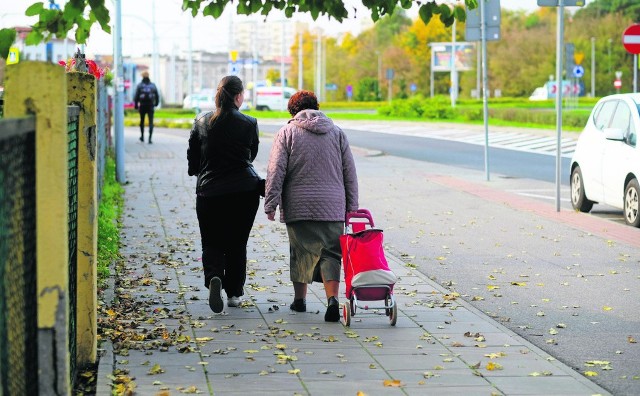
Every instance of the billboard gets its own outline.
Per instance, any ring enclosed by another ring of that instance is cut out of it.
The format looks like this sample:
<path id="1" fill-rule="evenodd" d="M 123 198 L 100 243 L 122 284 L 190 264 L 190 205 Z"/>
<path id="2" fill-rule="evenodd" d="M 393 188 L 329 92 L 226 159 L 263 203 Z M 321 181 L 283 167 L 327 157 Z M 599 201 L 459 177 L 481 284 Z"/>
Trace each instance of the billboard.
<path id="1" fill-rule="evenodd" d="M 432 71 L 447 72 L 451 72 L 451 64 L 452 50 L 453 46 L 452 43 L 430 43 L 431 51 L 431 63 Z M 458 71 L 468 71 L 473 69 L 475 61 L 475 43 L 460 42 L 455 44 L 455 69 Z"/>

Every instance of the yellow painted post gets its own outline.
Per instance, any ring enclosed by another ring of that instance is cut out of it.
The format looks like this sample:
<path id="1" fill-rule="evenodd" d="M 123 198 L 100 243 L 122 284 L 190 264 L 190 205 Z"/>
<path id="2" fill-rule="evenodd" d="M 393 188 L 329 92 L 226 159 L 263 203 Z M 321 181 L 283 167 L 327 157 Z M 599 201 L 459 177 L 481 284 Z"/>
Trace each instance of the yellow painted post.
<path id="1" fill-rule="evenodd" d="M 97 219 L 98 205 L 97 200 L 96 133 L 96 108 L 97 82 L 95 77 L 91 74 L 75 72 L 67 74 L 68 104 L 78 105 L 80 109 L 78 133 L 78 198 L 77 221 L 77 252 L 76 315 L 77 365 L 81 367 L 95 362 L 97 354 Z"/>
<path id="2" fill-rule="evenodd" d="M 67 83 L 64 68 L 50 63 L 38 62 L 22 62 L 6 67 L 4 116 L 8 118 L 34 114 L 36 118 L 35 148 L 36 152 L 36 243 L 38 310 L 38 342 L 39 390 L 62 395 L 70 393 L 70 374 L 68 328 L 68 200 Z"/>

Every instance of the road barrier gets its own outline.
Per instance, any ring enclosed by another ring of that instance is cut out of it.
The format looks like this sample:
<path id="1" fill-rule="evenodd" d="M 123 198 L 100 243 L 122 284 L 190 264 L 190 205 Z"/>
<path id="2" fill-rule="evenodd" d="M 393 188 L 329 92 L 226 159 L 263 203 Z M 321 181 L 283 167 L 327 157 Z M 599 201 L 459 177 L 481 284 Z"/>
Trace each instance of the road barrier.
<path id="1" fill-rule="evenodd" d="M 70 395 L 78 369 L 97 361 L 97 233 L 98 193 L 106 150 L 109 111 L 106 107 L 106 88 L 90 74 L 74 72 L 67 73 L 58 65 L 40 62 L 23 62 L 6 68 L 3 117 L 0 121 L 0 271 L 2 282 L 0 287 L 0 395 L 35 394 L 39 391 Z"/>

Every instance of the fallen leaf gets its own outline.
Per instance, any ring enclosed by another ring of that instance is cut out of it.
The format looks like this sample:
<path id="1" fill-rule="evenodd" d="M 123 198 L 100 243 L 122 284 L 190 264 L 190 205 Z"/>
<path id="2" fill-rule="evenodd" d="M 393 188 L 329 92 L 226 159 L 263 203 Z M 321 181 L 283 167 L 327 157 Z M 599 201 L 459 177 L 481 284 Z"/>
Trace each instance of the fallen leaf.
<path id="1" fill-rule="evenodd" d="M 503 368 L 503 366 L 497 363 L 490 361 L 489 361 L 486 366 L 486 369 L 490 371 L 498 370 L 502 370 Z"/>
<path id="2" fill-rule="evenodd" d="M 401 381 L 399 380 L 384 380 L 383 383 L 385 387 L 400 387 L 401 385 Z"/>
<path id="3" fill-rule="evenodd" d="M 292 369 L 287 371 L 289 372 L 287 373 L 292 374 L 298 374 L 302 371 L 299 369 Z"/>
<path id="4" fill-rule="evenodd" d="M 584 375 L 590 377 L 594 377 L 598 375 L 598 373 L 593 371 L 588 371 L 584 372 Z"/>
<path id="5" fill-rule="evenodd" d="M 637 343 L 637 342 L 634 337 L 630 336 L 629 335 L 627 339 L 629 343 Z"/>

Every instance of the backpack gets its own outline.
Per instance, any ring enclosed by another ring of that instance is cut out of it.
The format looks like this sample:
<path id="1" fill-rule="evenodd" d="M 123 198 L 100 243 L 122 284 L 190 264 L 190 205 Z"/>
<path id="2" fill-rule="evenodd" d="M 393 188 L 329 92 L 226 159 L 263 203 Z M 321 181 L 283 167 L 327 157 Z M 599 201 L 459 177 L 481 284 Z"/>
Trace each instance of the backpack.
<path id="1" fill-rule="evenodd" d="M 139 100 L 141 104 L 154 105 L 156 104 L 156 89 L 153 83 L 144 83 L 140 85 L 140 89 Z"/>

